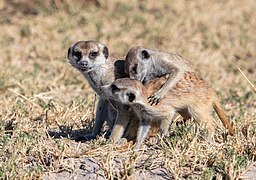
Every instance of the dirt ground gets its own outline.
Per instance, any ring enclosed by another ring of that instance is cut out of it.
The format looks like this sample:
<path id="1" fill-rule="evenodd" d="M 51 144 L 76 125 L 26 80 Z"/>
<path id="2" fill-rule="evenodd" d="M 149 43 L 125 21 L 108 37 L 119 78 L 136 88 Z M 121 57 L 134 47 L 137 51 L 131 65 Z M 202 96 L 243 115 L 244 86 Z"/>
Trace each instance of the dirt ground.
<path id="1" fill-rule="evenodd" d="M 102 180 L 106 179 L 106 178 L 99 162 L 96 158 L 71 158 L 69 159 L 65 159 L 63 164 L 68 164 L 73 166 L 73 170 L 69 170 L 65 169 L 59 172 L 51 172 L 47 174 L 42 178 L 45 180 L 62 180 L 75 179 L 79 180 L 88 179 L 95 179 Z M 136 167 L 135 171 L 131 177 L 129 178 L 137 180 L 143 179 L 144 180 L 153 179 L 166 180 L 175 178 L 171 176 L 165 168 L 158 167 L 156 168 L 149 168 L 141 170 L 139 167 Z M 238 179 L 251 180 L 256 179 L 256 163 L 249 165 L 248 171 L 247 169 Z M 115 160 L 116 166 L 120 165 L 120 160 Z M 141 160 L 139 164 L 136 166 L 141 166 L 141 164 L 145 163 L 145 160 Z M 165 159 L 161 159 L 162 162 Z M 118 168 L 117 166 L 116 171 Z"/>
<path id="2" fill-rule="evenodd" d="M 79 158 L 75 159 L 73 158 L 71 159 L 65 159 L 64 163 L 71 164 L 73 165 L 73 169 L 72 172 L 68 171 L 69 170 L 64 170 L 58 173 L 52 172 L 45 176 L 44 177 L 45 180 L 56 179 L 60 179 L 58 180 L 65 179 L 106 179 L 106 176 L 104 176 L 104 173 L 97 159 L 93 158 Z M 135 165 L 137 166 L 133 174 L 130 178 L 135 179 L 157 179 L 162 180 L 167 179 L 171 179 L 171 178 L 166 169 L 162 168 L 148 168 L 143 170 L 139 167 L 144 165 L 142 164 L 145 163 L 145 160 L 141 160 Z M 116 166 L 120 165 L 121 161 L 121 160 L 117 158 L 117 159 L 113 160 L 115 161 L 115 166 Z M 117 166 L 116 170 L 122 171 Z"/>

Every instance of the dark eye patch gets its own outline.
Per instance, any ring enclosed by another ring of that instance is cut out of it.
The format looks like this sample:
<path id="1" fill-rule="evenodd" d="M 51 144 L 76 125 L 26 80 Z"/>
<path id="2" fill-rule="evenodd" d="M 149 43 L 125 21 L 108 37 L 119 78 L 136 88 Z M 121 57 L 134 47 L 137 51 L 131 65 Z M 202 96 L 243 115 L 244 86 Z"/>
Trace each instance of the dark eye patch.
<path id="1" fill-rule="evenodd" d="M 72 55 L 73 58 L 77 61 L 81 60 L 82 56 L 82 53 L 79 51 L 74 51 Z"/>
<path id="2" fill-rule="evenodd" d="M 111 87 L 112 93 L 119 92 L 120 90 L 116 85 L 112 84 Z"/>
<path id="3" fill-rule="evenodd" d="M 142 49 L 141 54 L 142 59 L 148 59 L 150 56 L 151 55 L 147 52 L 149 51 L 143 50 Z"/>

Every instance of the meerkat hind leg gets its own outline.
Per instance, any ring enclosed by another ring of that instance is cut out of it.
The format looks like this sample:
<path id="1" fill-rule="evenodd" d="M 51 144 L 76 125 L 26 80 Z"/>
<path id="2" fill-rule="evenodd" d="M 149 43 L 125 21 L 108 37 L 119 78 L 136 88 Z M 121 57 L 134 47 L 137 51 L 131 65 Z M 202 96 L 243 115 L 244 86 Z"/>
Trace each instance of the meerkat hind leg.
<path id="1" fill-rule="evenodd" d="M 195 120 L 199 125 L 203 125 L 206 128 L 207 132 L 207 139 L 211 141 L 213 140 L 213 136 L 215 131 L 216 125 L 212 117 L 211 116 L 211 112 L 210 108 L 203 108 L 197 107 L 189 110 L 191 114 L 195 119 Z"/>
<path id="2" fill-rule="evenodd" d="M 128 140 L 125 138 L 121 138 L 115 143 L 119 146 L 120 146 L 124 145 L 128 143 Z"/>

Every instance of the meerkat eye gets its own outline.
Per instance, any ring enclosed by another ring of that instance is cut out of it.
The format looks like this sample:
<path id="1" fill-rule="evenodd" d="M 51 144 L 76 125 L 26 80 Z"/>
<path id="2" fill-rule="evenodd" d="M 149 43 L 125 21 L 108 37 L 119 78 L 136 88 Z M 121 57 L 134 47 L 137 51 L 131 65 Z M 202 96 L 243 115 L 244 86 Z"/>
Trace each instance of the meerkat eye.
<path id="1" fill-rule="evenodd" d="M 78 61 L 81 60 L 82 56 L 82 53 L 78 51 L 74 51 L 72 55 L 72 57 L 76 60 L 74 61 Z"/>
<path id="2" fill-rule="evenodd" d="M 147 52 L 149 51 L 143 50 L 142 49 L 141 54 L 142 59 L 148 59 L 150 56 L 151 55 Z"/>
<path id="3" fill-rule="evenodd" d="M 136 97 L 135 94 L 131 93 L 127 93 L 126 95 L 128 96 L 128 100 L 129 102 L 133 102 L 134 101 Z"/>
<path id="4" fill-rule="evenodd" d="M 111 87 L 112 93 L 119 92 L 120 90 L 116 85 L 112 84 Z"/>
<path id="5" fill-rule="evenodd" d="M 97 57 L 98 53 L 96 52 L 90 52 L 90 54 L 89 55 L 91 59 L 95 59 Z"/>

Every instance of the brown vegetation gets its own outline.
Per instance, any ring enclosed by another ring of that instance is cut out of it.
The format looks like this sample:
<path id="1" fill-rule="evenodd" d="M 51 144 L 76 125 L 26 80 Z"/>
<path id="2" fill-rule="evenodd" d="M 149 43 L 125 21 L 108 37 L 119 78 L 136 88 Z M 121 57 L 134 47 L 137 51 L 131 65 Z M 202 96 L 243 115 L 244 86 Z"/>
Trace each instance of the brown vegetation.
<path id="1" fill-rule="evenodd" d="M 63 163 L 65 158 L 93 157 L 97 156 L 103 170 L 105 178 L 122 177 L 126 178 L 138 170 L 145 171 L 154 168 L 162 168 L 166 170 L 169 178 L 191 178 L 202 177 L 206 179 L 213 177 L 228 176 L 234 178 L 239 176 L 249 164 L 256 160 L 256 106 L 255 93 L 237 68 L 241 68 L 253 85 L 256 83 L 256 4 L 254 0 L 243 0 L 239 1 L 227 0 L 191 1 L 187 0 L 173 1 L 126 0 L 120 1 L 92 1 L 50 0 L 46 1 L 10 0 L 0 0 L 0 130 L 0 178 L 35 178 L 49 172 L 56 172 L 66 170 L 73 172 L 73 168 Z M 89 132 L 95 112 L 95 95 L 80 73 L 70 66 L 66 59 L 67 47 L 79 40 L 96 40 L 105 44 L 109 47 L 112 56 L 119 58 L 124 56 L 129 47 L 141 44 L 153 48 L 179 53 L 191 61 L 204 79 L 210 83 L 217 92 L 222 101 L 223 107 L 233 123 L 236 132 L 234 137 L 224 135 L 221 126 L 216 135 L 216 143 L 206 142 L 202 137 L 203 131 L 196 129 L 194 123 L 188 122 L 180 125 L 179 120 L 172 127 L 172 135 L 156 145 L 149 146 L 147 151 L 135 153 L 131 149 L 121 150 L 109 144 L 103 136 L 92 142 L 79 142 L 79 134 Z M 124 158 L 118 167 L 113 165 L 115 158 Z M 144 158 L 143 165 L 135 166 L 136 162 Z"/>

